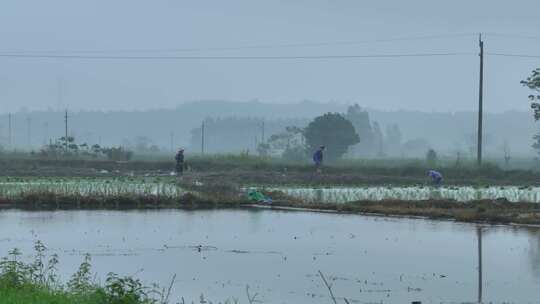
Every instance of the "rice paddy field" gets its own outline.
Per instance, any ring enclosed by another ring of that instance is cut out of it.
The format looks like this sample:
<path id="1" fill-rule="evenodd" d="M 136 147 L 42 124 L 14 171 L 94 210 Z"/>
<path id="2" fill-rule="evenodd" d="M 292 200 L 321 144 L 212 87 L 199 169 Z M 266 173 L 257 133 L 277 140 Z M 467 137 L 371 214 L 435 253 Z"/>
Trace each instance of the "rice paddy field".
<path id="1" fill-rule="evenodd" d="M 176 183 L 175 179 L 167 178 L 5 178 L 0 181 L 0 198 L 7 199 L 14 199 L 18 197 L 43 194 L 43 193 L 54 194 L 61 196 L 86 197 L 97 197 L 144 196 L 158 196 L 170 199 L 176 199 L 185 193 Z"/>
<path id="2" fill-rule="evenodd" d="M 277 191 L 297 200 L 307 203 L 327 203 L 338 204 L 361 201 L 421 201 L 452 200 L 458 202 L 466 202 L 482 200 L 494 200 L 503 199 L 510 202 L 519 203 L 540 203 L 540 187 L 526 186 L 522 187 L 514 186 L 446 186 L 442 187 L 422 186 L 375 186 L 353 187 L 291 187 L 259 187 L 268 191 Z M 92 177 L 86 178 L 66 177 L 24 178 L 17 177 L 0 179 L 0 198 L 8 200 L 30 195 L 51 194 L 67 197 L 118 197 L 137 196 L 141 197 L 150 196 L 176 200 L 182 197 L 187 191 L 179 185 L 175 177 L 120 177 L 100 178 Z M 247 188 L 239 188 L 238 193 L 245 192 Z M 200 184 L 202 191 L 206 188 L 204 184 Z M 212 191 L 209 186 L 207 191 Z"/>
<path id="3" fill-rule="evenodd" d="M 466 186 L 446 187 L 430 187 L 426 186 L 406 187 L 390 187 L 379 186 L 377 187 L 367 187 L 345 188 L 338 187 L 332 188 L 273 188 L 273 190 L 282 192 L 290 196 L 307 202 L 330 203 L 344 203 L 358 201 L 382 201 L 386 200 L 409 201 L 442 200 L 454 200 L 458 202 L 466 202 L 478 200 L 491 200 L 504 199 L 510 202 L 540 203 L 540 187 L 495 186 L 477 187 Z"/>

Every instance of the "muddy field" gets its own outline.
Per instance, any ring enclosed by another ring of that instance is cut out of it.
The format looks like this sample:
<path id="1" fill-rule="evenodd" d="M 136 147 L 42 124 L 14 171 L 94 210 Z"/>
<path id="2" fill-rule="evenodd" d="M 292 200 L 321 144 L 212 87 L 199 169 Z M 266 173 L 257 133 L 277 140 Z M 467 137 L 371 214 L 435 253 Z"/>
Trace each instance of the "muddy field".
<path id="1" fill-rule="evenodd" d="M 264 162 L 256 164 L 238 162 L 232 163 L 225 161 L 189 161 L 185 175 L 185 179 L 196 180 L 208 183 L 232 183 L 242 185 L 327 185 L 331 186 L 380 185 L 416 185 L 429 183 L 426 176 L 427 168 L 421 167 L 405 167 L 393 168 L 371 167 L 354 167 L 332 166 L 325 168 L 322 174 L 316 174 L 311 166 L 303 165 L 292 166 L 278 163 Z M 130 176 L 168 176 L 174 168 L 174 162 L 156 161 L 139 161 L 121 162 L 77 160 L 5 159 L 0 161 L 0 176 L 36 176 L 93 177 Z M 445 184 L 454 185 L 508 185 L 531 186 L 538 185 L 540 180 L 540 173 L 531 171 L 517 170 L 507 171 L 488 166 L 479 169 L 471 168 L 441 168 L 445 178 Z"/>

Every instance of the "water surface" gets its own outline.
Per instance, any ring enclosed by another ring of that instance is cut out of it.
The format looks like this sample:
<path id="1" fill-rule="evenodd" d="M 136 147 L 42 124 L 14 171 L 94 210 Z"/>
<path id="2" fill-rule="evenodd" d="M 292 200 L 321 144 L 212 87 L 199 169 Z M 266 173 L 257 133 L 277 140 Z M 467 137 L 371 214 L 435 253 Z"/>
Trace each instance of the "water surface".
<path id="1" fill-rule="evenodd" d="M 157 282 L 166 286 L 174 273 L 178 276 L 173 289 L 173 298 L 185 297 L 186 302 L 198 301 L 201 294 L 215 302 L 235 298 L 246 304 L 245 289 L 248 284 L 252 293 L 256 292 L 264 303 L 332 303 L 317 272 L 321 271 L 332 281 L 334 292 L 338 297 L 346 297 L 352 303 L 409 303 L 415 299 L 426 303 L 449 303 L 474 302 L 477 297 L 477 229 L 476 225 L 422 220 L 299 212 L 243 210 L 194 211 L 162 210 L 158 211 L 66 211 L 43 212 L 0 211 L 0 254 L 5 255 L 11 248 L 18 247 L 29 258 L 34 240 L 41 240 L 54 252 L 60 255 L 60 271 L 66 281 L 87 252 L 92 255 L 93 270 L 104 276 L 108 272 L 138 276 L 146 282 Z M 483 232 L 484 281 L 484 300 L 500 303 L 540 303 L 540 230 L 505 227 L 484 227 Z"/>

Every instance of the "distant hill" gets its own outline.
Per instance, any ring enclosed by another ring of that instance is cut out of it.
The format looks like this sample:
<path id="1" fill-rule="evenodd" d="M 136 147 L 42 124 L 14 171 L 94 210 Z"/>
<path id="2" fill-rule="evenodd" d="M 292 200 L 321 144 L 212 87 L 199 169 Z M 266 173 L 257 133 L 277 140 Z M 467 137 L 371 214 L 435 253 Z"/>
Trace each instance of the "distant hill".
<path id="1" fill-rule="evenodd" d="M 173 145 L 190 147 L 192 130 L 198 128 L 205 118 L 222 118 L 252 119 L 255 131 L 257 122 L 264 118 L 269 126 L 267 136 L 288 124 L 305 124 L 315 116 L 328 112 L 346 112 L 347 105 L 336 103 L 322 103 L 307 101 L 289 104 L 273 104 L 254 101 L 249 102 L 213 101 L 190 102 L 180 105 L 172 109 L 159 109 L 148 111 L 115 111 L 111 112 L 89 111 L 69 113 L 69 134 L 78 138 L 79 142 L 98 143 L 109 145 L 129 144 L 138 136 L 145 136 L 153 143 L 168 151 L 171 145 L 171 134 L 173 138 Z M 477 114 L 473 112 L 439 113 L 400 110 L 392 111 L 383 111 L 368 109 L 371 121 L 377 121 L 384 131 L 386 125 L 398 124 L 402 132 L 404 141 L 421 138 L 426 140 L 434 149 L 450 154 L 459 150 L 465 152 L 474 150 Z M 497 154 L 502 153 L 502 145 L 506 140 L 512 154 L 533 156 L 535 152 L 531 149 L 532 137 L 538 130 L 531 113 L 524 112 L 485 113 L 485 139 L 486 153 Z M 64 132 L 64 113 L 56 111 L 27 111 L 12 114 L 13 147 L 36 149 L 49 140 L 62 136 Z M 0 144 L 7 147 L 7 113 L 0 116 Z M 249 133 L 247 140 L 253 148 L 255 135 Z M 215 145 L 215 150 L 221 150 L 219 146 Z"/>

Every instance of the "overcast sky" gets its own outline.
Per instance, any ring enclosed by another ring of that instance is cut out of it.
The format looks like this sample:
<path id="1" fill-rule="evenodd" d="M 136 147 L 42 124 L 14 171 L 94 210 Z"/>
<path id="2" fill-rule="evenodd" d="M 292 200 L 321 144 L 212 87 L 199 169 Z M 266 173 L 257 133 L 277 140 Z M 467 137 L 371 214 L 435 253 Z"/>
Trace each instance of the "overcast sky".
<path id="1" fill-rule="evenodd" d="M 300 0 L 278 1 L 230 0 L 225 1 L 129 0 L 96 0 L 88 1 L 66 0 L 1 0 L 0 5 L 0 52 L 6 54 L 108 56 L 273 56 L 364 55 L 447 53 L 466 53 L 452 56 L 289 60 L 185 60 L 57 59 L 0 57 L 0 112 L 16 111 L 24 107 L 31 109 L 62 108 L 79 109 L 124 110 L 172 107 L 185 101 L 215 99 L 288 103 L 308 99 L 326 102 L 357 103 L 370 108 L 439 111 L 475 110 L 477 106 L 478 84 L 478 43 L 475 33 L 485 32 L 486 52 L 540 55 L 540 38 L 514 37 L 536 35 L 540 26 L 536 1 L 468 0 L 438 1 L 392 1 Z M 485 97 L 487 111 L 526 110 L 528 91 L 518 83 L 536 67 L 540 67 L 540 58 L 486 56 Z M 251 48 L 251 46 L 275 46 L 266 48 Z M 292 48 L 290 44 L 309 44 Z"/>

